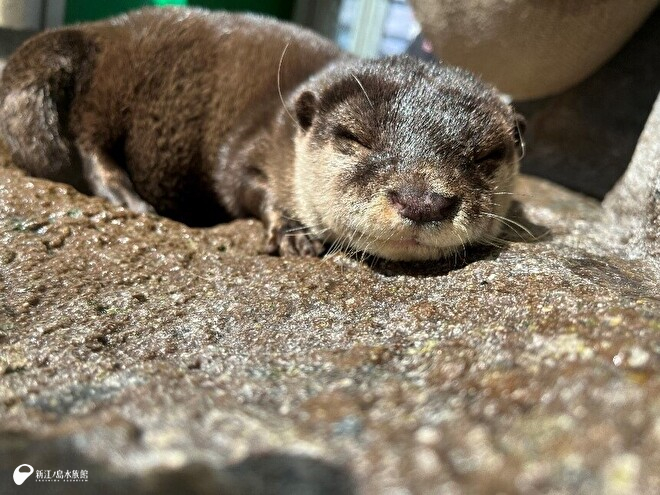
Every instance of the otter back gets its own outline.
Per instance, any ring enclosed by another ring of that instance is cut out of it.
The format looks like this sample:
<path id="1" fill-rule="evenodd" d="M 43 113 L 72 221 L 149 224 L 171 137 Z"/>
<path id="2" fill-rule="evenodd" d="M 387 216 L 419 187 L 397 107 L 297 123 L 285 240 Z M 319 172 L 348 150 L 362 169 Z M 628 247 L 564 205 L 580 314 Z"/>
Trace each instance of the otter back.
<path id="1" fill-rule="evenodd" d="M 0 131 L 12 153 L 13 160 L 32 175 L 71 183 L 82 190 L 88 190 L 82 178 L 80 162 L 74 149 L 68 128 L 70 107 L 74 94 L 79 93 L 89 80 L 89 60 L 93 58 L 94 46 L 81 32 L 68 30 L 36 36 L 27 41 L 10 60 L 4 70 L 0 90 Z"/>
<path id="2" fill-rule="evenodd" d="M 17 164 L 33 175 L 71 183 L 77 187 L 142 212 L 151 210 L 193 224 L 209 224 L 225 218 L 225 205 L 218 198 L 213 185 L 220 147 L 243 129 L 267 120 L 282 107 L 277 87 L 281 55 L 288 45 L 286 57 L 280 75 L 279 88 L 285 94 L 339 54 L 337 47 L 305 30 L 259 16 L 212 13 L 199 9 L 145 9 L 111 20 L 46 32 L 26 42 L 8 61 L 2 80 L 1 130 Z"/>

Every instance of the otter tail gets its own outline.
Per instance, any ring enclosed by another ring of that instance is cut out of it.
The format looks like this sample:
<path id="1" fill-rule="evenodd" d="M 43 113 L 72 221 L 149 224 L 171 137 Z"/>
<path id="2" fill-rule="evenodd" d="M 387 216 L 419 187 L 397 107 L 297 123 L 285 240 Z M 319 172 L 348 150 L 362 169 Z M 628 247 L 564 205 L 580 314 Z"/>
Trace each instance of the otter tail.
<path id="1" fill-rule="evenodd" d="M 73 96 L 85 83 L 84 74 L 91 72 L 85 68 L 91 61 L 94 49 L 93 44 L 79 29 L 64 29 L 43 33 L 27 41 L 11 56 L 2 72 L 0 83 L 0 136 L 5 142 L 15 163 L 32 175 L 70 183 L 82 190 L 86 189 L 82 179 L 80 159 L 71 141 L 68 129 L 68 116 Z"/>

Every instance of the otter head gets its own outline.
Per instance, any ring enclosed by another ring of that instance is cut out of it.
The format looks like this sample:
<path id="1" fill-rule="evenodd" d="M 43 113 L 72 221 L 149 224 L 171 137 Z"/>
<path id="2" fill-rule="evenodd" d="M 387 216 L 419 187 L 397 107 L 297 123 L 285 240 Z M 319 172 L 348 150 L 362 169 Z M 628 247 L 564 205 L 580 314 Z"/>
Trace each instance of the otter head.
<path id="1" fill-rule="evenodd" d="M 296 158 L 294 177 L 298 217 L 320 238 L 348 249 L 394 260 L 422 260 L 435 259 L 454 253 L 468 244 L 491 241 L 497 236 L 508 208 L 522 144 L 518 117 L 497 92 L 465 71 L 443 65 L 435 66 L 407 57 L 394 57 L 379 60 L 342 62 L 322 72 L 296 96 L 295 113 L 299 126 L 295 140 Z"/>

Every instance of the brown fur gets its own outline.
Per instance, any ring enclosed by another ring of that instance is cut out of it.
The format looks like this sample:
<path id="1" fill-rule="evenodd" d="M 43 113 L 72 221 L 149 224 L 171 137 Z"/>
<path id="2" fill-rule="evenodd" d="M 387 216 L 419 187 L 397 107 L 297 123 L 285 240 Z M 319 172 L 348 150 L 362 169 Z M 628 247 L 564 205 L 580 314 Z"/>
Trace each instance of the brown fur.
<path id="1" fill-rule="evenodd" d="M 466 73 L 446 67 L 436 68 L 405 57 L 365 62 L 341 53 L 333 44 L 301 28 L 256 16 L 213 13 L 196 9 L 144 9 L 119 18 L 47 32 L 28 41 L 9 60 L 0 85 L 0 132 L 12 151 L 15 162 L 34 175 L 71 182 L 98 195 L 138 211 L 153 211 L 193 224 L 210 224 L 230 217 L 253 216 L 263 219 L 268 231 L 267 251 L 275 253 L 319 254 L 324 241 L 345 243 L 348 247 L 395 259 L 434 258 L 498 230 L 480 216 L 495 189 L 508 190 L 517 170 L 515 120 L 512 110 L 501 102 L 496 93 Z M 363 237 L 402 236 L 403 248 L 379 247 Z M 465 167 L 498 146 L 504 150 L 489 166 Z M 454 217 L 460 220 L 458 228 L 471 228 L 460 241 L 448 238 L 447 225 Z M 354 223 L 336 223 L 337 215 L 353 217 Z M 451 199 L 456 211 L 439 208 Z M 288 230 L 301 227 L 309 228 L 287 237 Z M 414 245 L 420 239 L 436 247 Z"/>

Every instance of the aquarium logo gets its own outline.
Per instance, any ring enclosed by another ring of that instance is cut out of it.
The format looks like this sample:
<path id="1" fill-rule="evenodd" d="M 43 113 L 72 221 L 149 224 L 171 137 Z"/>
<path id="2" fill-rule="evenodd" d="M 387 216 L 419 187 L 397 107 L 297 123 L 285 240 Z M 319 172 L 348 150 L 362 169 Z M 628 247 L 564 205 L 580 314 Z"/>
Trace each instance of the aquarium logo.
<path id="1" fill-rule="evenodd" d="M 28 477 L 34 473 L 34 469 L 31 465 L 27 464 L 20 464 L 14 471 L 13 475 L 13 479 L 16 485 L 22 485 Z M 21 470 L 21 468 L 25 468 L 25 466 L 29 470 Z"/>
<path id="2" fill-rule="evenodd" d="M 34 469 L 30 464 L 20 464 L 14 471 L 13 478 L 16 485 L 21 485 L 35 472 L 35 482 L 88 482 L 89 478 L 89 474 L 88 470 L 62 470 L 64 469 L 50 470 Z"/>

